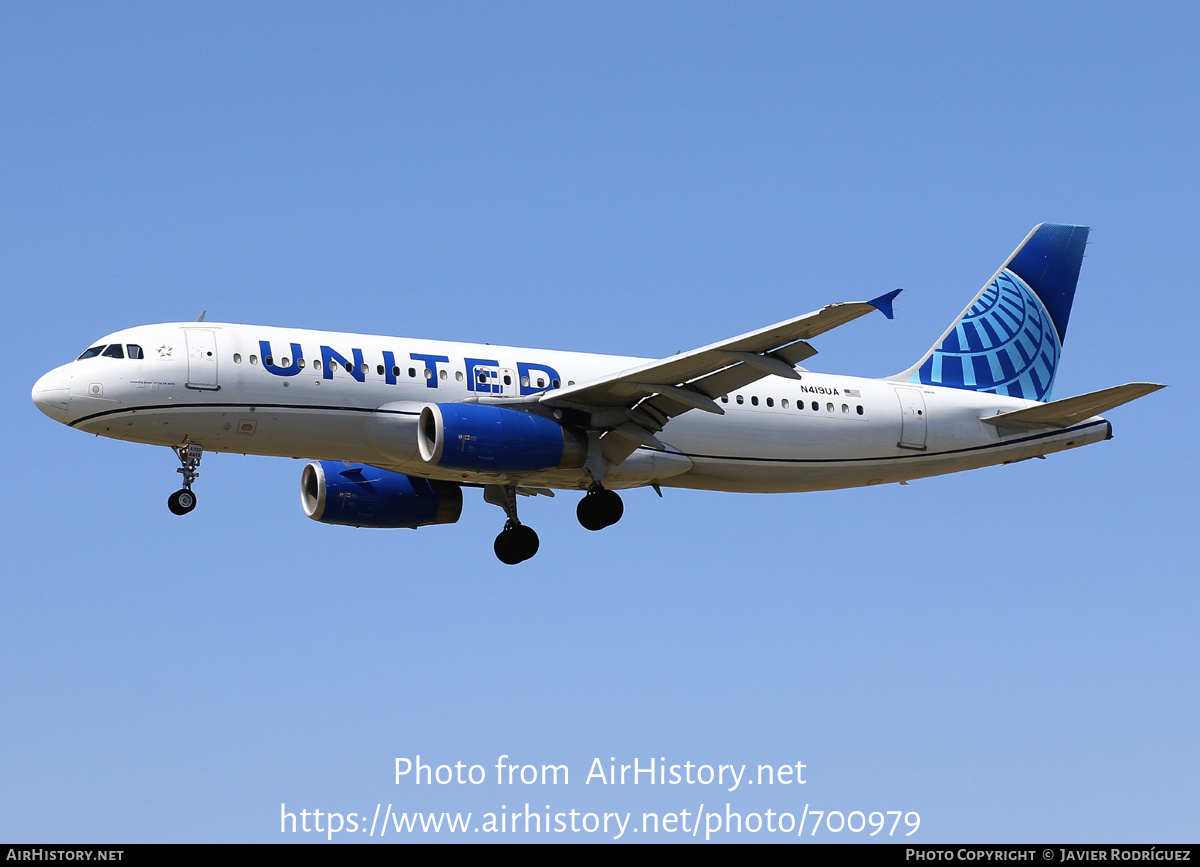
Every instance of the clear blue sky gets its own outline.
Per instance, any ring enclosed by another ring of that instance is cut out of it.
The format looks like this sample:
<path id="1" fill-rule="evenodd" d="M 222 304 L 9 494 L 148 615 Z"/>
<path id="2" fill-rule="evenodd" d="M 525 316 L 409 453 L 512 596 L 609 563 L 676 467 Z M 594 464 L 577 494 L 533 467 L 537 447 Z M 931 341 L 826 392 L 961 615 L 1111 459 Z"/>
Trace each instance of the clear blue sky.
<path id="1" fill-rule="evenodd" d="M 6 414 L 0 648 L 0 839 L 11 841 L 279 841 L 279 807 L 328 811 L 532 809 L 595 811 L 764 810 L 919 811 L 918 841 L 1195 841 L 1200 823 L 1200 677 L 1195 434 L 1198 23 L 1196 4 L 345 4 L 6 3 L 0 9 L 0 258 L 11 365 L 1 387 Z M 177 462 L 167 450 L 88 437 L 42 417 L 28 397 L 34 379 L 118 327 L 196 318 L 659 356 L 815 309 L 904 287 L 894 322 L 873 315 L 819 339 L 812 368 L 880 377 L 912 364 L 1036 222 L 1093 226 L 1055 396 L 1140 379 L 1171 388 L 1111 413 L 1116 439 L 1040 461 L 871 490 L 772 496 L 632 491 L 622 523 L 597 535 L 577 526 L 572 495 L 521 504 L 543 543 L 534 561 L 508 569 L 490 551 L 503 516 L 470 491 L 460 525 L 409 531 L 348 530 L 309 522 L 297 503 L 301 462 L 222 455 L 204 460 L 197 511 L 183 520 L 166 511 Z M 718 764 L 805 763 L 804 787 L 604 787 L 583 782 L 593 758 Z M 569 787 L 394 786 L 394 758 L 419 756 L 431 763 L 567 763 Z"/>

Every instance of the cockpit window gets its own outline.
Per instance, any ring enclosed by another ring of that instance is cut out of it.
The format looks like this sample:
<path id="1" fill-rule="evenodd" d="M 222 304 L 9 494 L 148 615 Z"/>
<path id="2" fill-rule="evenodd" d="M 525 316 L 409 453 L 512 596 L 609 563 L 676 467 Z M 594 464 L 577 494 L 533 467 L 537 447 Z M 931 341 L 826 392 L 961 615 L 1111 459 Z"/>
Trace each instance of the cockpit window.
<path id="1" fill-rule="evenodd" d="M 144 357 L 142 349 L 139 345 L 130 344 L 126 346 L 128 358 L 133 359 L 143 359 Z"/>
<path id="2" fill-rule="evenodd" d="M 124 358 L 124 353 L 121 344 L 114 344 L 107 347 L 102 354 L 102 357 L 117 358 Z"/>
<path id="3" fill-rule="evenodd" d="M 88 349 L 79 356 L 77 360 L 82 360 L 92 358 L 98 356 L 103 350 L 105 346 L 101 345 L 99 346 L 95 346 Z"/>

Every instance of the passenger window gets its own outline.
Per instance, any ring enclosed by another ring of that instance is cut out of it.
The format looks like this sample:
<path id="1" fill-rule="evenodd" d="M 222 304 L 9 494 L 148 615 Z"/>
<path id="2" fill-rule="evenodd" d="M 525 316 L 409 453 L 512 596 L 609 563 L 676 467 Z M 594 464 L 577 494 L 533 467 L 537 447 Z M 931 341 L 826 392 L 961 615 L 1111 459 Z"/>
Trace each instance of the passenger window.
<path id="1" fill-rule="evenodd" d="M 843 414 L 848 414 L 849 410 L 849 409 L 848 405 L 844 404 L 841 406 L 841 410 Z"/>
<path id="2" fill-rule="evenodd" d="M 416 374 L 415 369 L 410 367 L 408 370 L 408 374 L 410 378 L 415 378 Z"/>
<path id="3" fill-rule="evenodd" d="M 269 366 L 273 366 L 273 356 L 265 356 L 263 360 L 265 365 Z"/>
<path id="4" fill-rule="evenodd" d="M 128 358 L 138 360 L 143 359 L 144 355 L 141 346 L 130 344 L 126 346 Z"/>
<path id="5" fill-rule="evenodd" d="M 107 347 L 102 354 L 102 357 L 115 358 L 124 358 L 124 352 L 120 344 L 114 344 Z"/>
<path id="6" fill-rule="evenodd" d="M 84 360 L 98 356 L 104 349 L 104 345 L 89 348 L 79 356 L 77 360 Z"/>
<path id="7" fill-rule="evenodd" d="M 729 402 L 728 395 L 721 395 L 720 399 L 722 403 L 727 403 Z"/>
<path id="8" fill-rule="evenodd" d="M 239 364 L 241 363 L 242 359 L 241 355 L 239 353 L 235 353 L 233 357 L 234 363 Z"/>
<path id="9" fill-rule="evenodd" d="M 364 362 L 361 365 L 361 373 L 366 374 L 369 370 L 369 365 Z"/>
<path id="10" fill-rule="evenodd" d="M 832 413 L 834 410 L 834 405 L 830 402 L 831 403 L 827 403 L 826 408 L 827 411 Z"/>
<path id="11" fill-rule="evenodd" d="M 457 381 L 462 382 L 464 379 L 464 375 L 462 371 L 457 371 L 455 376 Z"/>
<path id="12" fill-rule="evenodd" d="M 817 401 L 813 401 L 811 404 L 811 409 L 815 412 L 819 410 L 819 405 Z"/>
<path id="13" fill-rule="evenodd" d="M 297 358 L 297 363 L 298 367 L 302 369 L 306 366 L 306 361 L 302 358 L 298 359 Z"/>
<path id="14" fill-rule="evenodd" d="M 537 378 L 537 388 L 545 388 L 545 378 Z"/>
<path id="15" fill-rule="evenodd" d="M 281 360 L 281 365 L 284 369 L 290 367 L 290 359 L 287 357 L 283 357 Z"/>
<path id="16" fill-rule="evenodd" d="M 318 371 L 321 370 L 322 364 L 320 359 L 315 359 L 313 363 L 313 368 Z"/>
<path id="17" fill-rule="evenodd" d="M 753 406 L 757 406 L 759 404 L 759 400 L 757 396 L 752 396 L 751 399 L 751 403 Z"/>
<path id="18" fill-rule="evenodd" d="M 736 395 L 736 402 L 740 405 L 744 403 L 744 397 L 741 395 Z"/>
<path id="19" fill-rule="evenodd" d="M 864 410 L 862 405 L 858 405 L 856 409 L 857 410 L 857 414 L 860 416 L 864 415 Z"/>
<path id="20" fill-rule="evenodd" d="M 553 389 L 557 389 L 560 388 L 560 379 L 553 379 L 551 384 Z"/>
<path id="21" fill-rule="evenodd" d="M 257 365 L 258 360 L 256 355 L 252 354 L 249 358 L 250 364 L 253 365 Z"/>
<path id="22" fill-rule="evenodd" d="M 378 365 L 377 368 L 377 375 L 381 376 L 384 375 L 384 369 L 383 365 Z"/>
<path id="23" fill-rule="evenodd" d="M 767 398 L 766 399 L 766 405 L 769 407 L 773 407 L 774 403 L 773 398 L 769 397 Z"/>
<path id="24" fill-rule="evenodd" d="M 512 385 L 512 379 L 510 375 L 506 374 L 503 379 L 504 385 Z"/>
<path id="25" fill-rule="evenodd" d="M 397 366 L 392 367 L 392 373 L 394 377 L 398 377 L 400 375 L 401 369 Z"/>
<path id="26" fill-rule="evenodd" d="M 781 408 L 788 409 L 790 405 L 788 399 L 781 399 Z"/>
<path id="27" fill-rule="evenodd" d="M 353 373 L 353 364 L 350 362 L 344 362 L 344 368 L 347 373 Z"/>

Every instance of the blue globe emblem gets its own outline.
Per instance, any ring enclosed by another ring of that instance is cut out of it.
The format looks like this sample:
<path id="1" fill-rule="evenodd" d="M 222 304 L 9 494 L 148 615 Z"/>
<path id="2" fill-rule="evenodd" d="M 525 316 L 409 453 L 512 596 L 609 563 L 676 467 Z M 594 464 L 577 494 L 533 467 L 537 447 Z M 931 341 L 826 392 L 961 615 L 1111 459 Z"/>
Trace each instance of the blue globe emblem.
<path id="1" fill-rule="evenodd" d="M 923 363 L 910 381 L 988 392 L 1044 401 L 1050 393 L 1062 347 L 1049 314 L 1029 286 L 1011 271 L 1005 270 L 983 290 L 969 309 Z"/>

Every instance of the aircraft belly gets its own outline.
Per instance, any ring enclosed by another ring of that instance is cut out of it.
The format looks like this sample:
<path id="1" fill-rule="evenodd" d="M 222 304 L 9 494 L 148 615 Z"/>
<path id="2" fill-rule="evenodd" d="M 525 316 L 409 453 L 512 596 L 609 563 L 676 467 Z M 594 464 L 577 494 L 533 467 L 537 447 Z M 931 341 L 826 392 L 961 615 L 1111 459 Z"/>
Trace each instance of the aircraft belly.
<path id="1" fill-rule="evenodd" d="M 156 445 L 174 446 L 185 440 L 199 443 L 208 451 L 302 458 L 371 462 L 378 460 L 378 455 L 369 449 L 364 433 L 369 413 L 332 409 L 317 411 L 284 407 L 242 407 L 225 409 L 181 405 L 172 407 L 138 409 L 105 415 L 79 423 L 77 428 L 99 435 Z"/>

